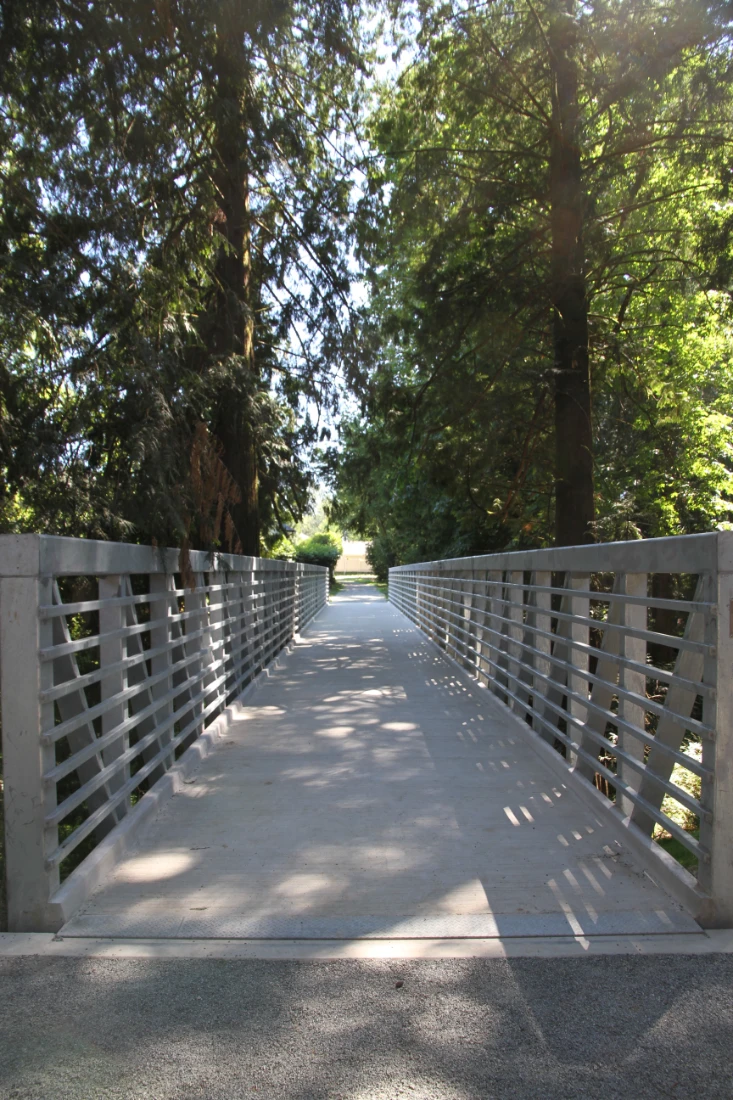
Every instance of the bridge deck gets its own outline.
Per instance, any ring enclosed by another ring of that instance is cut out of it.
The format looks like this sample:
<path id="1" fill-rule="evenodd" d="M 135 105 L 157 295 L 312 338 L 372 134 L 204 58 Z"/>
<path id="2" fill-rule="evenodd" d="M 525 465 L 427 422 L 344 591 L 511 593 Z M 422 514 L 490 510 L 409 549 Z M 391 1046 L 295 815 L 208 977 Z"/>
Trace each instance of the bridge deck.
<path id="1" fill-rule="evenodd" d="M 265 938 L 437 937 L 698 932 L 698 926 L 633 862 L 614 824 L 602 820 L 572 788 L 560 782 L 530 745 L 516 720 L 486 690 L 468 685 L 411 624 L 373 589 L 350 585 L 314 622 L 294 651 L 242 709 L 240 718 L 183 792 L 170 799 L 131 854 L 62 931 L 63 936 Z"/>

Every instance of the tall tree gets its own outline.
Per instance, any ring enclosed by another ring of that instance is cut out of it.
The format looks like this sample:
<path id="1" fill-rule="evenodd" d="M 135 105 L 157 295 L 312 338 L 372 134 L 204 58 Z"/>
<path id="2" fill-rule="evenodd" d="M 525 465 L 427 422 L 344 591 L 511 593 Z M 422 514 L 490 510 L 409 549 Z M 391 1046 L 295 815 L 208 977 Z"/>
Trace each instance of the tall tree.
<path id="1" fill-rule="evenodd" d="M 521 537 L 545 539 L 549 528 L 531 502 L 547 489 L 547 436 L 551 433 L 554 457 L 549 459 L 554 484 L 550 530 L 558 543 L 580 542 L 603 535 L 609 500 L 595 517 L 594 499 L 601 468 L 593 417 L 603 414 L 619 375 L 651 378 L 662 356 L 643 362 L 649 350 L 639 323 L 656 324 L 648 301 L 706 286 L 706 268 L 695 260 L 695 212 L 715 197 L 717 172 L 731 147 L 730 67 L 725 7 L 691 1 L 671 9 L 616 0 L 587 4 L 544 0 L 521 8 L 509 3 L 423 7 L 416 55 L 395 90 L 387 89 L 372 132 L 383 157 L 373 175 L 374 208 L 365 200 L 363 252 L 372 270 L 375 312 L 383 319 L 382 336 L 393 340 L 412 410 L 411 438 L 445 448 L 446 432 L 474 437 L 462 494 L 492 517 L 518 518 L 493 531 L 494 546 Z M 474 450 L 493 456 L 497 432 L 507 464 L 483 463 Z M 480 407 L 487 426 L 483 446 L 470 426 Z M 663 323 L 672 325 L 686 312 L 671 310 Z M 387 187 L 388 211 L 383 215 L 378 199 Z"/>
<path id="2" fill-rule="evenodd" d="M 573 0 L 568 0 L 567 12 L 551 13 L 547 36 L 551 90 L 551 118 L 549 160 L 549 201 L 551 240 L 550 294 L 553 312 L 555 460 L 555 540 L 558 545 L 587 543 L 593 540 L 594 492 L 588 321 L 588 299 L 585 275 L 584 222 L 585 209 L 580 146 L 582 121 L 579 98 L 579 73 L 574 53 L 579 39 Z"/>
<path id="3" fill-rule="evenodd" d="M 219 210 L 215 228 L 220 237 L 214 273 L 215 291 L 210 344 L 214 352 L 237 365 L 226 376 L 216 398 L 214 430 L 223 447 L 224 461 L 239 489 L 239 500 L 232 505 L 233 517 L 245 554 L 258 555 L 260 544 L 257 454 L 252 389 L 256 381 L 252 255 L 252 214 L 250 202 L 250 153 L 248 108 L 252 83 L 251 62 L 246 47 L 248 14 L 242 5 L 221 5 L 216 21 L 213 103 L 213 179 Z"/>
<path id="4" fill-rule="evenodd" d="M 304 506 L 306 471 L 291 449 L 313 429 L 294 430 L 293 415 L 305 400 L 332 400 L 331 363 L 338 349 L 346 360 L 350 318 L 346 302 L 352 126 L 363 83 L 358 4 L 250 3 L 240 0 L 148 4 L 67 0 L 20 4 L 7 0 L 1 5 L 2 205 L 0 212 L 4 428 L 2 461 L 5 471 L 4 524 L 129 537 L 205 541 L 217 527 L 198 512 L 227 510 L 234 540 L 254 553 L 277 519 Z M 202 447 L 209 468 L 222 467 L 215 479 L 201 478 Z M 211 481 L 218 496 L 205 502 L 199 490 Z M 47 489 L 63 482 L 65 494 Z"/>

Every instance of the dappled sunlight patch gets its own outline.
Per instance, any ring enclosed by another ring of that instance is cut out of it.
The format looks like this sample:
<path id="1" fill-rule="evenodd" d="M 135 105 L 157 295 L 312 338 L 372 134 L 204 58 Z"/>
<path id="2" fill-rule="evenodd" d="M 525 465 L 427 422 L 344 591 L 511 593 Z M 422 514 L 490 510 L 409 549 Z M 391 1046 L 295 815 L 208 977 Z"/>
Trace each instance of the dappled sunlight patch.
<path id="1" fill-rule="evenodd" d="M 287 876 L 272 888 L 272 892 L 280 897 L 290 899 L 300 899 L 312 897 L 315 893 L 331 892 L 337 883 L 335 876 L 327 873 L 309 873 L 299 872 Z M 343 876 L 337 884 L 344 886 Z"/>
<path id="2" fill-rule="evenodd" d="M 248 707 L 244 716 L 250 719 L 258 719 L 277 718 L 282 716 L 287 713 L 286 709 L 280 706 L 274 705 L 262 705 L 264 706 Z"/>
<path id="3" fill-rule="evenodd" d="M 448 889 L 439 897 L 432 901 L 437 912 L 456 913 L 491 913 L 491 906 L 485 887 L 477 876 Z"/>
<path id="4" fill-rule="evenodd" d="M 168 879 L 184 874 L 199 862 L 195 855 L 181 852 L 170 852 L 151 855 L 142 855 L 130 858 L 122 862 L 115 871 L 115 879 L 120 882 L 141 883 Z"/>
<path id="5" fill-rule="evenodd" d="M 555 879 L 549 879 L 547 884 L 554 897 L 556 903 L 563 913 L 574 936 L 579 937 L 581 943 L 587 947 L 589 944 L 587 940 L 583 940 L 584 929 L 570 903 L 567 899 L 563 891 L 557 883 Z"/>
<path id="6" fill-rule="evenodd" d="M 446 1082 L 442 1076 L 432 1078 L 421 1074 L 395 1078 L 395 1073 L 386 1073 L 382 1077 L 361 1086 L 355 1091 L 349 1093 L 349 1100 L 400 1100 L 400 1098 L 438 1096 L 444 1097 L 448 1100 L 471 1100 L 474 1093 L 451 1083 L 449 1093 L 445 1092 Z"/>
<path id="7" fill-rule="evenodd" d="M 332 727 L 320 728 L 315 732 L 314 736 L 318 737 L 338 739 L 342 739 L 355 733 L 354 726 L 333 726 Z"/>

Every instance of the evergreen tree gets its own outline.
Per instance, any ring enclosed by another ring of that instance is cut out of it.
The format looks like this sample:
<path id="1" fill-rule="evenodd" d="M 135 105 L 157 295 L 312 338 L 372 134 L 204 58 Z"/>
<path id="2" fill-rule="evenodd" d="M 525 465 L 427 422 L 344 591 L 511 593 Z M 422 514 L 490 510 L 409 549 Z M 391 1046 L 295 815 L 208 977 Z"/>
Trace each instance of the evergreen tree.
<path id="1" fill-rule="evenodd" d="M 331 369 L 336 354 L 347 362 L 350 326 L 346 261 L 351 167 L 351 120 L 358 106 L 362 71 L 358 4 L 249 3 L 239 0 L 147 4 L 66 0 L 20 4 L 7 0 L 2 5 L 0 266 L 4 493 L 1 518 L 6 529 L 39 529 L 119 537 L 221 541 L 226 522 L 231 544 L 257 553 L 263 517 L 267 535 L 280 516 L 306 504 L 308 475 L 297 453 L 304 434 L 294 420 L 304 399 L 332 400 Z"/>
<path id="2" fill-rule="evenodd" d="M 340 463 L 343 498 L 353 508 L 361 443 L 374 449 L 385 436 L 401 449 L 392 470 L 406 493 L 419 477 L 433 488 L 435 515 L 449 514 L 453 553 L 554 539 L 560 545 L 605 536 L 614 515 L 641 520 L 649 533 L 654 517 L 629 516 L 628 445 L 640 446 L 638 405 L 655 421 L 665 374 L 681 370 L 682 336 L 701 303 L 694 297 L 710 282 L 699 252 L 697 227 L 715 204 L 730 145 L 730 60 L 724 9 L 692 2 L 668 8 L 617 1 L 577 6 L 547 1 L 527 7 L 438 5 L 423 14 L 418 39 L 420 51 L 394 90 L 386 89 L 372 132 L 383 157 L 372 177 L 373 204 L 364 203 L 363 252 L 372 269 L 373 307 L 390 350 L 377 350 L 368 419 Z M 711 501 L 727 482 L 718 430 L 711 425 L 706 457 Z M 716 397 L 719 416 L 730 415 L 728 355 Z M 705 402 L 697 375 L 688 387 L 692 401 Z M 704 312 L 725 311 L 725 303 L 708 301 Z M 610 421 L 617 448 L 608 444 Z M 415 513 L 427 507 L 424 492 Z"/>

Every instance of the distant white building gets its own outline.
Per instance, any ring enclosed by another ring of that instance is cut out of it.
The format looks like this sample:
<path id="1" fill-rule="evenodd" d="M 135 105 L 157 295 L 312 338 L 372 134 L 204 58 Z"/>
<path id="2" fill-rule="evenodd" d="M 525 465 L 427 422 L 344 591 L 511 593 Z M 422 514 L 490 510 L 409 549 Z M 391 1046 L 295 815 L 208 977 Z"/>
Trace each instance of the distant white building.
<path id="1" fill-rule="evenodd" d="M 367 541 L 343 539 L 343 552 L 335 567 L 335 574 L 354 573 L 371 573 L 372 569 L 366 558 Z"/>

